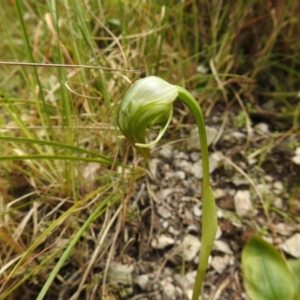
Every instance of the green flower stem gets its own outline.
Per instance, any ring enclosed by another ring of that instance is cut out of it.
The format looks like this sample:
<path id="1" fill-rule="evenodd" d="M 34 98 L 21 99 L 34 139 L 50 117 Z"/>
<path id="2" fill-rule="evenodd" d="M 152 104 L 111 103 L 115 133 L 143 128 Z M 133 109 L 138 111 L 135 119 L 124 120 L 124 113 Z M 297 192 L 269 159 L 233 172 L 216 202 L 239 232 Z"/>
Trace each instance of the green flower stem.
<path id="1" fill-rule="evenodd" d="M 196 278 L 194 286 L 192 300 L 198 300 L 201 292 L 202 283 L 203 283 L 208 263 L 209 256 L 211 252 L 213 245 L 217 229 L 217 218 L 215 201 L 213 192 L 210 186 L 209 159 L 205 124 L 203 114 L 200 106 L 193 96 L 186 90 L 181 87 L 176 86 L 178 93 L 178 97 L 190 110 L 193 114 L 196 120 L 198 128 L 202 158 L 203 179 L 202 186 L 203 203 L 202 208 L 202 226 L 201 249 L 199 257 L 199 261 Z"/>
<path id="2" fill-rule="evenodd" d="M 198 103 L 191 93 L 179 86 L 176 86 L 178 93 L 178 97 L 189 109 L 193 114 L 197 123 L 199 134 L 200 143 L 202 159 L 203 175 L 203 191 L 205 191 L 209 185 L 210 180 L 209 165 L 209 158 L 207 142 L 206 131 L 204 119 L 202 111 Z"/>

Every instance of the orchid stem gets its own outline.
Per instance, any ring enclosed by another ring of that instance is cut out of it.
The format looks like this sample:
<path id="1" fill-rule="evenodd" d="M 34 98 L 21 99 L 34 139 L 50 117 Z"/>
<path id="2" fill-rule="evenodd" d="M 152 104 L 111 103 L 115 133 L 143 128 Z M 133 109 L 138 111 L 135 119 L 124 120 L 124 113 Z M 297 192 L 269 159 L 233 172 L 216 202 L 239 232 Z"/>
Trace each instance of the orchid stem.
<path id="1" fill-rule="evenodd" d="M 202 158 L 203 179 L 202 184 L 203 205 L 202 206 L 202 225 L 201 248 L 198 267 L 193 291 L 192 300 L 198 300 L 200 295 L 208 263 L 209 256 L 211 252 L 217 229 L 217 222 L 216 207 L 213 192 L 210 186 L 209 159 L 205 123 L 203 114 L 200 106 L 194 97 L 188 91 L 181 87 L 176 86 L 178 93 L 178 97 L 190 110 L 193 114 L 196 120 L 198 128 Z"/>

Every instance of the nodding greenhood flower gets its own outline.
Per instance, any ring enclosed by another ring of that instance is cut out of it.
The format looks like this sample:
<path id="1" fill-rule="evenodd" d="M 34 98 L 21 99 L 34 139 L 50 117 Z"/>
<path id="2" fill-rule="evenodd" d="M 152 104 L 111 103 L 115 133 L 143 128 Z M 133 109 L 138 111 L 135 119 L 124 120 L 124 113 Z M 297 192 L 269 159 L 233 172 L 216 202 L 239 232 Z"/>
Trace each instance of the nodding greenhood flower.
<path id="1" fill-rule="evenodd" d="M 154 76 L 150 76 L 136 81 L 126 93 L 120 105 L 117 118 L 118 125 L 121 131 L 129 141 L 146 159 L 150 158 L 150 154 L 149 147 L 155 144 L 159 141 L 166 130 L 171 120 L 173 111 L 173 103 L 178 95 L 177 87 L 160 78 Z M 146 143 L 145 138 L 146 129 L 157 125 L 162 126 L 156 140 L 150 143 Z"/>

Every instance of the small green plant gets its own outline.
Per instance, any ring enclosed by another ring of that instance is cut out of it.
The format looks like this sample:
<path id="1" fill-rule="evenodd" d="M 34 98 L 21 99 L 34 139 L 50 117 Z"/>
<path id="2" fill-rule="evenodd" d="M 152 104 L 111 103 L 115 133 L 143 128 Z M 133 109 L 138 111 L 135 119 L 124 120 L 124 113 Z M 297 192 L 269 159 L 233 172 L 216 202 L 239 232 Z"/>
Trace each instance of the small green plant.
<path id="1" fill-rule="evenodd" d="M 201 248 L 197 273 L 194 287 L 192 300 L 198 300 L 208 263 L 208 259 L 212 248 L 217 228 L 217 224 L 216 207 L 213 192 L 210 186 L 209 161 L 206 132 L 203 114 L 201 109 L 198 103 L 195 99 L 188 91 L 181 87 L 172 85 L 158 77 L 152 76 L 136 81 L 127 92 L 124 97 L 119 108 L 117 119 L 120 130 L 129 141 L 143 156 L 147 161 L 150 157 L 149 147 L 157 143 L 165 132 L 171 120 L 173 111 L 173 103 L 177 97 L 191 110 L 196 120 L 198 128 L 202 155 L 203 181 L 202 185 L 203 197 L 202 228 Z M 146 144 L 145 137 L 146 129 L 160 124 L 161 129 L 156 139 L 152 142 Z"/>
<path id="2" fill-rule="evenodd" d="M 242 266 L 244 278 L 244 285 L 247 293 L 252 300 L 284 300 L 288 299 L 295 300 L 300 300 L 300 260 L 290 260 L 286 261 L 282 255 L 276 250 L 274 246 L 264 240 L 260 237 L 255 235 L 249 239 L 242 252 Z"/>

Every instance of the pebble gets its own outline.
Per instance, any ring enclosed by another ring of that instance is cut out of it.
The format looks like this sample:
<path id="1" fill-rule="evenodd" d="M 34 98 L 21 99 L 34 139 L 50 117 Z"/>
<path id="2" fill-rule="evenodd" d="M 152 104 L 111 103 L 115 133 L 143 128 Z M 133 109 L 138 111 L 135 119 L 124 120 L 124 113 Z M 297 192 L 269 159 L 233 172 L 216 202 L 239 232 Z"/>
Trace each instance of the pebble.
<path id="1" fill-rule="evenodd" d="M 175 167 L 187 173 L 191 173 L 193 163 L 192 165 L 192 163 L 187 161 L 183 159 L 176 159 L 174 162 Z"/>
<path id="2" fill-rule="evenodd" d="M 223 189 L 217 188 L 212 192 L 214 192 L 214 196 L 216 200 L 222 198 L 226 195 L 226 193 Z"/>
<path id="3" fill-rule="evenodd" d="M 232 255 L 233 253 L 229 246 L 226 242 L 220 240 L 216 240 L 214 241 L 213 250 L 219 251 L 223 253 Z"/>
<path id="4" fill-rule="evenodd" d="M 200 152 L 191 152 L 190 155 L 191 160 L 194 162 L 198 161 L 200 158 Z"/>
<path id="5" fill-rule="evenodd" d="M 244 138 L 245 136 L 245 134 L 239 131 L 235 131 L 231 133 L 231 136 L 235 138 L 236 140 L 240 140 Z"/>
<path id="6" fill-rule="evenodd" d="M 188 262 L 193 260 L 199 252 L 201 245 L 199 238 L 189 234 L 187 234 L 183 239 L 183 240 L 177 247 L 175 251 L 186 261 Z"/>
<path id="7" fill-rule="evenodd" d="M 190 151 L 196 151 L 194 150 L 201 151 L 199 139 L 198 128 L 196 127 L 190 131 L 190 134 L 187 140 L 187 150 Z M 209 146 L 212 144 L 218 133 L 217 129 L 216 129 L 213 127 L 206 126 L 207 141 L 207 145 Z"/>
<path id="8" fill-rule="evenodd" d="M 171 160 L 171 159 L 173 155 L 173 149 L 172 145 L 167 145 L 165 146 L 161 149 L 160 149 L 158 153 L 159 153 L 160 157 L 165 158 L 163 159 Z"/>
<path id="9" fill-rule="evenodd" d="M 274 225 L 276 232 L 282 235 L 286 236 L 290 236 L 293 230 L 293 227 L 288 225 L 284 223 L 279 223 Z"/>
<path id="10" fill-rule="evenodd" d="M 162 218 L 166 219 L 170 218 L 172 214 L 171 213 L 168 209 L 161 205 L 157 207 L 157 212 Z"/>
<path id="11" fill-rule="evenodd" d="M 235 195 L 234 198 L 234 204 L 237 215 L 241 217 L 249 216 L 249 214 L 253 214 L 254 210 L 252 203 L 250 199 L 250 192 L 246 190 L 238 190 Z"/>
<path id="12" fill-rule="evenodd" d="M 292 160 L 295 164 L 300 165 L 300 155 L 296 155 L 298 156 L 294 156 L 292 159 Z"/>
<path id="13" fill-rule="evenodd" d="M 281 209 L 283 208 L 283 202 L 281 198 L 277 197 L 273 202 L 273 204 L 276 208 Z"/>
<path id="14" fill-rule="evenodd" d="M 211 265 L 217 272 L 217 273 L 221 274 L 226 268 L 228 264 L 228 256 L 223 256 L 225 257 L 219 256 L 215 256 L 212 258 Z"/>
<path id="15" fill-rule="evenodd" d="M 145 274 L 143 274 L 138 276 L 137 276 L 135 280 L 135 282 L 142 290 L 146 290 L 149 283 L 149 275 Z"/>
<path id="16" fill-rule="evenodd" d="M 283 183 L 279 181 L 275 181 L 273 184 L 274 189 L 274 193 L 277 194 L 281 194 L 284 188 L 283 184 L 281 184 Z"/>
<path id="17" fill-rule="evenodd" d="M 175 300 L 176 298 L 176 290 L 175 286 L 170 282 L 172 281 L 171 277 L 165 277 L 160 283 L 162 291 L 163 291 L 164 299 L 173 300 L 173 299 Z"/>
<path id="18" fill-rule="evenodd" d="M 195 217 L 200 217 L 202 215 L 202 211 L 199 207 L 198 205 L 194 205 L 193 208 L 193 213 Z"/>
<path id="19" fill-rule="evenodd" d="M 258 123 L 258 124 L 254 126 L 254 131 L 259 135 L 265 135 L 270 133 L 268 124 L 264 123 Z"/>
<path id="20" fill-rule="evenodd" d="M 163 234 L 155 238 L 151 241 L 151 246 L 155 249 L 163 249 L 167 247 L 167 246 L 174 245 L 175 241 L 174 239 L 170 237 Z"/>
<path id="21" fill-rule="evenodd" d="M 300 233 L 297 233 L 295 234 L 280 245 L 280 248 L 284 250 L 287 253 L 296 258 L 300 258 Z"/>
<path id="22" fill-rule="evenodd" d="M 184 275 L 179 274 L 175 274 L 174 278 L 177 284 L 179 285 L 186 291 L 193 288 L 194 283 L 195 281 L 196 275 L 196 271 L 192 271 L 188 272 Z"/>
<path id="23" fill-rule="evenodd" d="M 220 238 L 222 235 L 222 231 L 218 225 L 216 234 L 215 238 L 216 240 Z"/>

